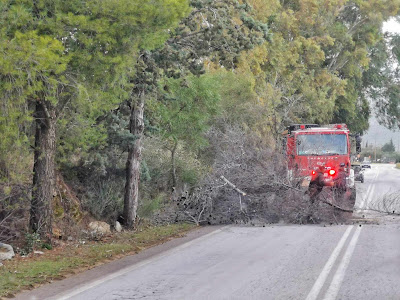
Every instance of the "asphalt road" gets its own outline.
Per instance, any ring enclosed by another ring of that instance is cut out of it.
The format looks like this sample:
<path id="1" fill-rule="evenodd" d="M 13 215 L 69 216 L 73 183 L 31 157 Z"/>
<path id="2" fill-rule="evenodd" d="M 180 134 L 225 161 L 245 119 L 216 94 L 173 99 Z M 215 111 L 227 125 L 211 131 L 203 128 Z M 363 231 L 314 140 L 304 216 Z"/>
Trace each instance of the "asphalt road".
<path id="1" fill-rule="evenodd" d="M 357 185 L 358 192 L 355 217 L 364 220 L 366 224 L 330 226 L 292 226 L 284 225 L 260 227 L 246 227 L 232 226 L 220 228 L 154 254 L 110 272 L 104 272 L 98 276 L 93 276 L 93 270 L 80 275 L 81 281 L 72 278 L 20 295 L 17 299 L 130 299 L 329 299 L 400 299 L 400 221 L 399 217 L 378 211 L 383 209 L 400 213 L 400 201 L 393 198 L 400 193 L 400 170 L 394 169 L 394 165 L 372 165 L 372 169 L 365 172 L 365 182 Z"/>

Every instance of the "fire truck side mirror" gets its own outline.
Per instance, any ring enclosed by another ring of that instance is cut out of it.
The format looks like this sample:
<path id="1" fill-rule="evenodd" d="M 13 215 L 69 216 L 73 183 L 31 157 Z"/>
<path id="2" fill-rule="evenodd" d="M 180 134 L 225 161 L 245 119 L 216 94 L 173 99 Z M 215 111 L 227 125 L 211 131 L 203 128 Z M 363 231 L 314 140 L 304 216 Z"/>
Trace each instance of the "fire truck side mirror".
<path id="1" fill-rule="evenodd" d="M 356 138 L 356 152 L 358 155 L 361 151 L 361 144 L 362 140 L 361 136 L 357 135 Z"/>

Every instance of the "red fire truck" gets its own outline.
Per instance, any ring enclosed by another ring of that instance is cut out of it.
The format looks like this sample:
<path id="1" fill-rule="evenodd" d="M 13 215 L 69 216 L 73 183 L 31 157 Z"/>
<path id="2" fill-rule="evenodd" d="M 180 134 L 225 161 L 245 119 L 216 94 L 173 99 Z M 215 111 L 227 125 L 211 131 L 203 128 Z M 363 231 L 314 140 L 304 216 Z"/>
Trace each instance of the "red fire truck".
<path id="1" fill-rule="evenodd" d="M 351 168 L 351 152 L 350 133 L 346 124 L 333 124 L 321 126 L 316 124 L 295 124 L 288 127 L 286 133 L 286 152 L 288 164 L 288 174 L 290 179 L 296 181 L 300 186 L 309 188 L 310 184 L 315 183 L 320 186 L 322 191 L 322 186 L 336 187 L 353 195 L 350 197 L 355 199 L 354 176 L 354 172 Z M 361 151 L 360 150 L 361 139 L 357 137 L 357 152 Z"/>

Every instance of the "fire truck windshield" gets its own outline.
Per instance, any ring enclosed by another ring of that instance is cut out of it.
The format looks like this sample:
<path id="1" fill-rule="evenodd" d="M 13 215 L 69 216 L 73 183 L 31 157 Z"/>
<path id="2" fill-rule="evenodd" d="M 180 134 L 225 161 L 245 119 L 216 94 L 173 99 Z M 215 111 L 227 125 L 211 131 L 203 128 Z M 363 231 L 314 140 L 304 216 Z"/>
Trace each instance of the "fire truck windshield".
<path id="1" fill-rule="evenodd" d="M 311 155 L 347 155 L 347 136 L 344 134 L 327 134 L 322 133 L 320 134 L 298 134 L 296 138 L 297 146 L 297 155 L 304 155 L 302 156 Z"/>

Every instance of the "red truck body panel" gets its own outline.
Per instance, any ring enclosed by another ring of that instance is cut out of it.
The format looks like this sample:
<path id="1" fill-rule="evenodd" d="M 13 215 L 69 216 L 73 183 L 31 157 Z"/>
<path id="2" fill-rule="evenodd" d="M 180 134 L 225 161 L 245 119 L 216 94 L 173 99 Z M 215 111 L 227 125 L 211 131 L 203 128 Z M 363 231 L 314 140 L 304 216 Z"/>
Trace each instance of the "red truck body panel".
<path id="1" fill-rule="evenodd" d="M 336 178 L 339 176 L 349 177 L 351 167 L 350 158 L 350 140 L 349 131 L 345 124 L 334 124 L 321 127 L 313 124 L 313 127 L 305 127 L 308 125 L 298 125 L 287 134 L 286 152 L 288 160 L 288 170 L 291 171 L 295 178 L 309 178 L 310 181 L 319 170 L 323 170 L 326 184 L 333 186 Z"/>

